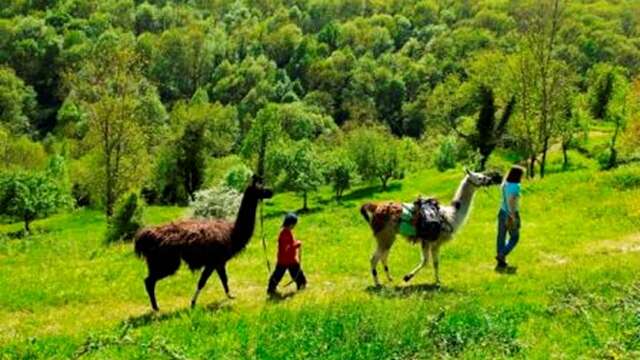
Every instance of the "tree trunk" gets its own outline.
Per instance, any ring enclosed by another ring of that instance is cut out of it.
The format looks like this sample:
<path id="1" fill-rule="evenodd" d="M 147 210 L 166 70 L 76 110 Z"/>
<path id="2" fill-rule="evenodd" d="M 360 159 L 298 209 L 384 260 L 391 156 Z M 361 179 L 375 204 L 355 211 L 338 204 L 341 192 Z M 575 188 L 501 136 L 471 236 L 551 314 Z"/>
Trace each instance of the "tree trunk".
<path id="1" fill-rule="evenodd" d="M 540 177 L 544 179 L 545 174 L 546 160 L 548 149 L 548 145 L 549 139 L 547 136 L 544 141 L 542 154 L 542 158 L 540 162 Z"/>
<path id="2" fill-rule="evenodd" d="M 564 143 L 562 144 L 563 158 L 563 170 L 567 170 L 569 166 L 568 149 L 568 144 Z"/>
<path id="3" fill-rule="evenodd" d="M 385 177 L 381 177 L 380 179 L 382 184 L 382 190 L 385 191 L 387 190 L 387 185 L 389 178 Z"/>
<path id="4" fill-rule="evenodd" d="M 28 216 L 25 216 L 24 219 L 24 229 L 26 233 L 26 234 L 30 234 L 30 220 Z"/>
<path id="5" fill-rule="evenodd" d="M 617 166 L 617 151 L 615 147 L 616 147 L 617 137 L 619 132 L 620 124 L 617 120 L 615 130 L 611 141 L 610 148 L 610 155 L 609 160 L 607 165 L 607 169 L 611 169 Z"/>
<path id="6" fill-rule="evenodd" d="M 537 160 L 535 154 L 533 154 L 530 156 L 529 163 L 529 178 L 534 178 L 535 176 L 535 164 Z"/>

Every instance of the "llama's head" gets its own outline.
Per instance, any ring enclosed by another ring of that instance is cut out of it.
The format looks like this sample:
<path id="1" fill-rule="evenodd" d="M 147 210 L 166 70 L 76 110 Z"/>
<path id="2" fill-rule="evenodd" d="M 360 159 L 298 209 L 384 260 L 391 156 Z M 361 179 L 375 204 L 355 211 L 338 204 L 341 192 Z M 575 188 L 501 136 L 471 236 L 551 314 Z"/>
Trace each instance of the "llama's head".
<path id="1" fill-rule="evenodd" d="M 252 181 L 246 191 L 247 194 L 251 194 L 254 197 L 260 200 L 263 199 L 270 199 L 273 195 L 273 191 L 265 187 L 263 179 L 257 175 L 252 176 Z"/>
<path id="2" fill-rule="evenodd" d="M 469 180 L 474 186 L 481 187 L 486 186 L 497 185 L 501 184 L 502 180 L 502 176 L 499 172 L 495 171 L 489 171 L 481 173 L 479 172 L 473 172 L 466 169 L 465 170 Z"/>

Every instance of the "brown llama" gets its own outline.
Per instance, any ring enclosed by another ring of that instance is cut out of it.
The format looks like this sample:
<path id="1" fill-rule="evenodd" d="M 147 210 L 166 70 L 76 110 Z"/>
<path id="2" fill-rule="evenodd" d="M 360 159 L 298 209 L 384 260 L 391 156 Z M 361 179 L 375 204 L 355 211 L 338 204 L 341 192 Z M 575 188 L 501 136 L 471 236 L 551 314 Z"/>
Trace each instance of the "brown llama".
<path id="1" fill-rule="evenodd" d="M 232 299 L 229 289 L 225 266 L 226 262 L 243 250 L 253 235 L 255 224 L 256 210 L 259 200 L 272 197 L 272 191 L 263 187 L 262 180 L 255 175 L 250 186 L 245 190 L 237 216 L 234 223 L 222 219 L 210 220 L 184 220 L 141 230 L 136 236 L 135 243 L 135 253 L 146 260 L 148 271 L 148 275 L 144 281 L 153 311 L 159 311 L 155 295 L 155 285 L 157 281 L 174 274 L 178 269 L 182 260 L 194 271 L 204 268 L 199 279 L 196 290 L 191 302 L 191 307 L 195 306 L 199 294 L 214 270 L 217 272 L 227 297 Z"/>
<path id="2" fill-rule="evenodd" d="M 433 259 L 434 272 L 436 285 L 440 286 L 439 267 L 439 254 L 440 246 L 452 239 L 453 235 L 461 228 L 468 216 L 475 191 L 479 188 L 500 184 L 502 179 L 501 175 L 496 172 L 476 173 L 465 170 L 466 175 L 460 184 L 450 206 L 444 206 L 440 208 L 440 212 L 446 225 L 436 240 L 428 240 L 415 237 L 407 238 L 411 243 L 420 243 L 422 248 L 422 258 L 420 263 L 410 272 L 403 277 L 404 281 L 408 282 L 426 265 L 430 254 Z M 394 202 L 379 203 L 367 203 L 361 206 L 360 212 L 369 225 L 377 242 L 377 247 L 370 259 L 372 276 L 376 286 L 380 286 L 377 274 L 377 263 L 381 260 L 388 280 L 392 281 L 389 271 L 387 260 L 390 250 L 400 229 L 402 210 L 402 204 Z"/>

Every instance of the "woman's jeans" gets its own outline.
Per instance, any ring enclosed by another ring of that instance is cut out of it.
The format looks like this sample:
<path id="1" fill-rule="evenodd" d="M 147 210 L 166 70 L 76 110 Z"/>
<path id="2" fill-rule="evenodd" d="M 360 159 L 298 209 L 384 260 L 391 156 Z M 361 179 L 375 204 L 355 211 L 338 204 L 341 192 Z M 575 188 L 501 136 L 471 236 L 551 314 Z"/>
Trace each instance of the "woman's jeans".
<path id="1" fill-rule="evenodd" d="M 497 254 L 505 257 L 514 249 L 518 242 L 520 234 L 520 217 L 519 212 L 515 212 L 515 224 L 513 224 L 512 228 L 508 230 L 507 228 L 507 224 L 509 216 L 507 212 L 501 209 L 498 215 L 498 222 L 497 245 Z M 508 242 L 506 242 L 506 236 L 508 232 L 509 238 Z"/>

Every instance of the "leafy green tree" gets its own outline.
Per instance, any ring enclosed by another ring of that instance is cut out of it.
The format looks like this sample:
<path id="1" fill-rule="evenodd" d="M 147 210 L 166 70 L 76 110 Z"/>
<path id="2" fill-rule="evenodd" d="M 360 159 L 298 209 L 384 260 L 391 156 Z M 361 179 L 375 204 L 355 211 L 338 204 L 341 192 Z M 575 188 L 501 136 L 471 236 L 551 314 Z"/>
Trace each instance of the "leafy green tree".
<path id="1" fill-rule="evenodd" d="M 386 131 L 381 129 L 361 127 L 350 132 L 347 137 L 347 147 L 352 158 L 358 168 L 358 172 L 364 180 L 380 180 L 383 190 L 386 190 L 389 180 L 403 178 L 402 163 L 400 157 L 400 145 L 396 139 Z"/>
<path id="2" fill-rule="evenodd" d="M 625 129 L 627 122 L 629 108 L 627 102 L 627 97 L 629 93 L 629 83 L 621 68 L 612 66 L 605 64 L 600 64 L 592 69 L 590 73 L 590 90 L 591 110 L 594 117 L 600 119 L 613 123 L 614 129 L 609 145 L 609 156 L 604 167 L 610 169 L 617 166 L 618 156 L 617 142 L 621 132 Z"/>
<path id="3" fill-rule="evenodd" d="M 339 150 L 330 153 L 323 168 L 325 169 L 325 176 L 329 184 L 332 185 L 337 201 L 340 201 L 345 191 L 351 188 L 357 177 L 357 167 L 353 160 L 350 159 L 345 150 Z"/>
<path id="4" fill-rule="evenodd" d="M 513 113 L 515 102 L 515 97 L 512 97 L 503 110 L 499 121 L 496 121 L 496 112 L 493 91 L 489 88 L 482 86 L 479 89 L 479 95 L 481 106 L 477 122 L 476 120 L 475 131 L 471 134 L 465 137 L 472 147 L 479 152 L 480 156 L 478 167 L 478 171 L 483 171 L 490 156 L 501 140 L 506 131 L 508 123 Z"/>
<path id="5" fill-rule="evenodd" d="M 141 99 L 151 87 L 142 76 L 140 65 L 131 45 L 131 39 L 109 31 L 101 37 L 93 51 L 91 59 L 85 62 L 79 72 L 67 75 L 72 99 L 81 106 L 88 115 L 88 133 L 83 141 L 88 148 L 95 152 L 101 169 L 100 175 L 94 178 L 100 184 L 95 187 L 100 188 L 106 215 L 110 217 L 113 213 L 113 207 L 118 198 L 129 189 L 141 186 L 148 169 L 145 137 L 142 131 L 142 120 L 136 110 L 142 105 Z"/>
<path id="6" fill-rule="evenodd" d="M 36 95 L 33 89 L 16 76 L 15 72 L 10 67 L 0 66 L 0 123 L 11 130 L 15 133 L 26 133 L 31 127 L 31 120 L 36 116 L 35 112 L 37 104 L 36 99 Z"/>
<path id="7" fill-rule="evenodd" d="M 15 25 L 11 29 L 7 35 L 9 40 L 6 44 L 4 49 L 0 49 L 0 63 L 6 63 L 14 69 L 17 76 L 34 89 L 37 95 L 38 105 L 38 113 L 36 117 L 31 118 L 34 129 L 44 133 L 50 131 L 55 125 L 55 111 L 61 102 L 57 96 L 60 86 L 59 72 L 57 58 L 60 53 L 60 38 L 53 27 L 47 25 L 44 20 L 31 16 L 25 16 L 16 19 Z"/>
<path id="8" fill-rule="evenodd" d="M 294 144 L 290 154 L 287 158 L 284 173 L 283 187 L 288 190 L 296 192 L 302 195 L 303 199 L 302 211 L 308 211 L 308 197 L 309 193 L 316 191 L 323 182 L 323 177 L 322 164 L 310 141 L 304 140 L 299 143 Z"/>
<path id="9" fill-rule="evenodd" d="M 235 190 L 239 192 L 244 192 L 245 188 L 249 185 L 249 182 L 253 174 L 250 168 L 248 168 L 245 164 L 241 163 L 230 168 L 225 175 L 224 180 L 224 185 Z"/>
<path id="10" fill-rule="evenodd" d="M 68 189 L 62 188 L 61 183 L 54 178 L 54 173 L 50 171 L 43 172 L 13 172 L 0 176 L 0 214 L 8 216 L 24 222 L 24 231 L 30 233 L 30 225 L 33 220 L 50 215 L 70 204 Z"/>

